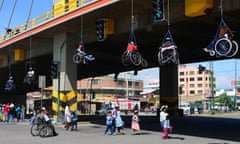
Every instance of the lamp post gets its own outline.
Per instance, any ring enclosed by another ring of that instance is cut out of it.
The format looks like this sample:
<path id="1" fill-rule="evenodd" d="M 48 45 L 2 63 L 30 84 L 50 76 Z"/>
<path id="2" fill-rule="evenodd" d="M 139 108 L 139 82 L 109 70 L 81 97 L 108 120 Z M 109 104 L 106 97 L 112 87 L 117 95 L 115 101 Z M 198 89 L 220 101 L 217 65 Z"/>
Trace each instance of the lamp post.
<path id="1" fill-rule="evenodd" d="M 238 86 L 237 77 L 237 61 L 235 58 L 235 90 L 234 103 L 234 109 L 235 109 L 237 105 L 236 106 L 236 102 L 237 96 L 236 98 L 237 90 L 237 84 Z"/>
<path id="2" fill-rule="evenodd" d="M 60 85 L 61 75 L 60 77 L 61 71 L 61 65 L 62 55 L 62 51 L 64 46 L 67 42 L 72 40 L 77 37 L 81 36 L 83 32 L 86 32 L 93 28 L 95 28 L 95 24 L 94 26 L 92 26 L 88 28 L 84 31 L 82 31 L 79 33 L 68 38 L 63 41 L 59 50 L 58 60 L 59 62 L 58 71 L 57 69 L 58 73 L 57 77 L 58 81 L 58 83 L 57 90 L 58 88 L 57 92 L 58 90 L 57 105 L 57 118 L 59 122 L 62 119 L 58 119 L 61 117 L 60 106 Z"/>

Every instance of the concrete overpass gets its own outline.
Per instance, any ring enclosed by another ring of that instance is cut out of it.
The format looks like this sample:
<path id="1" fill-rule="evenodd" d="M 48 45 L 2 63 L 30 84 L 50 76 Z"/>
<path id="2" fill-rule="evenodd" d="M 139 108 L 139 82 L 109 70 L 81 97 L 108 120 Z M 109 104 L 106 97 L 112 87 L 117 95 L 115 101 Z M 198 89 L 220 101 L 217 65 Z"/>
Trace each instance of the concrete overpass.
<path id="1" fill-rule="evenodd" d="M 8 74 L 8 64 L 6 60 L 10 49 L 13 50 L 17 48 L 24 49 L 25 53 L 24 61 L 13 62 L 12 66 L 12 74 L 15 78 L 17 85 L 17 89 L 15 93 L 22 94 L 30 89 L 37 88 L 37 87 L 21 85 L 25 70 L 24 66 L 26 61 L 30 59 L 35 62 L 38 74 L 47 75 L 47 85 L 51 85 L 52 81 L 50 78 L 50 65 L 52 60 L 59 60 L 60 53 L 62 53 L 62 62 L 60 71 L 68 75 L 72 75 L 68 79 L 67 89 L 76 88 L 76 84 L 73 84 L 74 80 L 130 70 L 139 70 L 143 68 L 133 66 L 127 67 L 122 65 L 121 56 L 127 45 L 130 31 L 131 21 L 131 0 L 95 0 L 87 5 L 83 5 L 59 15 L 55 15 L 51 13 L 47 13 L 42 17 L 38 18 L 39 26 L 34 23 L 27 24 L 28 28 L 19 30 L 18 28 L 13 30 L 14 33 L 9 34 L 5 37 L 1 37 L 0 49 L 2 64 L 2 68 L 1 87 L 2 94 Z M 212 13 L 204 16 L 194 17 L 186 17 L 184 14 L 184 1 L 180 0 L 176 1 L 170 1 L 170 29 L 173 35 L 174 40 L 177 45 L 181 64 L 204 61 L 226 59 L 226 57 L 212 57 L 201 49 L 207 46 L 214 37 L 220 20 L 219 1 L 215 0 Z M 168 26 L 166 21 L 157 23 L 153 22 L 152 7 L 152 1 L 146 0 L 134 0 L 133 13 L 136 19 L 135 27 L 136 29 L 135 33 L 139 51 L 148 62 L 148 68 L 153 67 L 158 67 L 157 55 L 160 44 L 167 31 Z M 236 0 L 223 1 L 224 11 L 224 18 L 229 27 L 234 31 L 236 31 L 234 39 L 239 42 L 240 20 L 238 15 L 240 14 L 240 2 Z M 160 67 L 161 75 L 161 89 L 171 89 L 166 92 L 161 92 L 161 95 L 172 96 L 177 97 L 177 76 L 176 74 L 177 70 L 176 66 Z M 83 38 L 87 53 L 90 53 L 96 57 L 95 61 L 86 65 L 77 65 L 72 62 L 72 55 L 74 50 L 80 39 L 81 23 L 83 23 Z M 114 20 L 115 26 L 115 33 L 102 42 L 98 42 L 95 35 L 95 21 L 100 18 L 109 18 Z M 58 89 L 58 80 L 53 80 L 54 90 Z M 176 107 L 176 99 L 174 98 L 175 103 L 173 107 Z M 239 52 L 235 57 L 239 58 Z M 30 36 L 31 38 L 31 50 L 30 47 Z M 61 46 L 63 51 L 60 52 Z M 63 89 L 61 84 L 61 91 Z"/>

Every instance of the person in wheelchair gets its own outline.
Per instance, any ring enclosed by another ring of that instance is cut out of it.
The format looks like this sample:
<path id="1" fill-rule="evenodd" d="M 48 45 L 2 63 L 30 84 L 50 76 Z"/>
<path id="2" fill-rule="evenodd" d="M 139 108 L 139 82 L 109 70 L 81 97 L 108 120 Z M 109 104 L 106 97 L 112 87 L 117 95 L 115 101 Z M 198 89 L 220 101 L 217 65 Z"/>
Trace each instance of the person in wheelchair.
<path id="1" fill-rule="evenodd" d="M 6 83 L 5 88 L 6 91 L 10 91 L 14 88 L 14 84 L 13 77 L 11 76 L 9 76 L 9 78 Z"/>
<path id="2" fill-rule="evenodd" d="M 91 61 L 95 59 L 92 55 L 87 55 L 87 53 L 85 51 L 84 47 L 83 42 L 79 42 L 81 43 L 79 44 L 77 49 L 75 50 L 75 54 L 79 56 L 80 56 L 81 61 L 85 64 L 86 63 L 88 62 L 86 61 Z"/>
<path id="3" fill-rule="evenodd" d="M 56 133 L 54 125 L 52 123 L 50 118 L 48 117 L 48 113 L 45 107 L 43 107 L 42 106 L 41 111 L 37 116 L 37 117 L 42 123 L 46 122 L 48 126 L 52 129 L 53 135 L 53 136 L 57 136 L 59 134 Z"/>
<path id="4" fill-rule="evenodd" d="M 232 40 L 233 38 L 233 34 L 229 27 L 226 25 L 222 25 L 224 26 L 221 26 L 219 33 L 219 39 L 224 38 L 228 38 L 226 39 Z"/>
<path id="5" fill-rule="evenodd" d="M 128 44 L 127 49 L 128 52 L 134 51 L 137 51 L 137 45 L 132 41 Z"/>
<path id="6" fill-rule="evenodd" d="M 169 61 L 170 60 L 175 61 L 176 57 L 175 59 L 175 48 L 177 48 L 175 44 L 171 41 L 170 37 L 166 37 L 166 41 L 162 43 L 159 49 L 161 50 L 162 59 L 164 63 Z"/>

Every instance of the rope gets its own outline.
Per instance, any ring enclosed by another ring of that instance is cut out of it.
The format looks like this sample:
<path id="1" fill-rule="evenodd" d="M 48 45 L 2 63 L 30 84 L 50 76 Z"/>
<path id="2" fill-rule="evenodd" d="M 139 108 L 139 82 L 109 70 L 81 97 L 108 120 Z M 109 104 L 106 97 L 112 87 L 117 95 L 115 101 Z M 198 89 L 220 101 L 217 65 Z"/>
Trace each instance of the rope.
<path id="1" fill-rule="evenodd" d="M 134 7 L 133 4 L 134 6 L 133 0 L 131 0 L 131 29 L 129 37 L 129 39 L 128 43 L 133 42 L 136 44 L 137 44 L 134 32 L 134 18 L 133 11 Z"/>
<path id="2" fill-rule="evenodd" d="M 4 3 L 4 0 L 2 0 L 2 1 L 0 8 L 0 12 L 2 8 Z"/>
<path id="3" fill-rule="evenodd" d="M 11 75 L 11 48 L 9 48 L 9 54 L 8 58 L 9 68 L 9 78 Z"/>
<path id="4" fill-rule="evenodd" d="M 222 0 L 220 0 L 220 8 L 219 6 L 220 10 L 221 14 L 220 12 L 221 16 L 222 18 L 223 16 L 223 5 Z"/>
<path id="5" fill-rule="evenodd" d="M 11 22 L 15 9 L 17 1 L 18 0 L 15 0 L 13 8 L 11 14 L 9 22 L 7 27 L 7 31 L 9 31 L 9 29 Z"/>
<path id="6" fill-rule="evenodd" d="M 170 1 L 168 0 L 168 18 L 167 22 L 168 24 L 168 28 L 170 25 Z"/>
<path id="7" fill-rule="evenodd" d="M 31 3 L 30 8 L 27 19 L 25 29 L 26 31 L 28 24 L 31 14 L 34 1 L 35 0 L 32 0 Z"/>

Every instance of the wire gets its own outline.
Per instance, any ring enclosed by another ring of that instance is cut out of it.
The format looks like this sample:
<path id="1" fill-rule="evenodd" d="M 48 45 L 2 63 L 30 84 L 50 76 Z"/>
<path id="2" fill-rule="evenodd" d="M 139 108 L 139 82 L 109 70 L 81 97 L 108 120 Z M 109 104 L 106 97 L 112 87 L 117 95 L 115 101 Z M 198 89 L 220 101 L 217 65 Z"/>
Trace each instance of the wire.
<path id="1" fill-rule="evenodd" d="M 11 22 L 15 9 L 17 1 L 18 0 L 15 0 L 13 8 L 11 14 L 7 28 L 7 30 L 8 32 Z"/>
<path id="2" fill-rule="evenodd" d="M 220 0 L 220 5 L 219 9 L 220 7 L 221 17 L 223 17 L 223 7 L 222 0 Z"/>
<path id="3" fill-rule="evenodd" d="M 0 12 L 2 8 L 4 3 L 4 0 L 2 0 L 2 1 L 0 8 Z"/>
<path id="4" fill-rule="evenodd" d="M 31 3 L 30 8 L 27 19 L 25 29 L 26 31 L 28 24 L 31 14 L 34 1 L 35 0 L 32 0 Z"/>
<path id="5" fill-rule="evenodd" d="M 168 0 L 168 21 L 167 19 L 168 23 L 167 21 L 168 24 L 168 28 L 170 25 L 170 1 Z"/>

